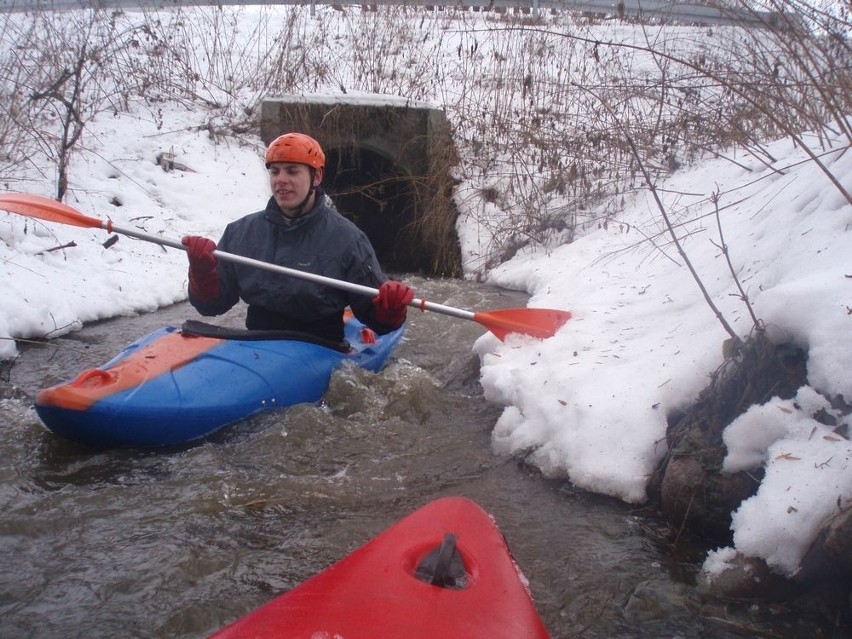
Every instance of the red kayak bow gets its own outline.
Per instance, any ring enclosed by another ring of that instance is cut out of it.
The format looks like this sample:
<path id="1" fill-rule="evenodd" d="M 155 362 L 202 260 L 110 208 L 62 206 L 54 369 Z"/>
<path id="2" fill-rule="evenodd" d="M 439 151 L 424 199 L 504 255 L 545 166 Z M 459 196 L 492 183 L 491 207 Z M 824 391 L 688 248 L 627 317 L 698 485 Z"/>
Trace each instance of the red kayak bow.
<path id="1" fill-rule="evenodd" d="M 461 497 L 447 497 L 430 502 L 323 572 L 213 635 L 213 639 L 235 639 L 285 637 L 292 639 L 376 639 L 381 638 L 430 639 L 545 639 L 550 637 L 536 611 L 522 576 L 494 520 L 474 502 Z"/>

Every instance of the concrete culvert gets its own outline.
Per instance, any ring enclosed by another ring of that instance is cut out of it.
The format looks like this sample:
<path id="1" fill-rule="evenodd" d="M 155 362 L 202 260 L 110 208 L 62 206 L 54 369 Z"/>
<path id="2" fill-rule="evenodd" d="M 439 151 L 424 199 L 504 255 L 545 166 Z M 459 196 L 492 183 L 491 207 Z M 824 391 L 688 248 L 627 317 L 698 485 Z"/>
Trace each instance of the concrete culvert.
<path id="1" fill-rule="evenodd" d="M 387 96 L 344 96 L 288 96 L 266 100 L 262 106 L 261 137 L 267 143 L 282 133 L 290 131 L 305 133 L 319 141 L 326 155 L 326 171 L 323 184 L 338 209 L 364 230 L 373 244 L 383 269 L 390 273 L 415 272 L 431 276 L 458 277 L 462 275 L 460 248 L 455 226 L 458 215 L 453 199 L 454 182 L 449 171 L 459 160 L 444 113 L 425 104 Z"/>

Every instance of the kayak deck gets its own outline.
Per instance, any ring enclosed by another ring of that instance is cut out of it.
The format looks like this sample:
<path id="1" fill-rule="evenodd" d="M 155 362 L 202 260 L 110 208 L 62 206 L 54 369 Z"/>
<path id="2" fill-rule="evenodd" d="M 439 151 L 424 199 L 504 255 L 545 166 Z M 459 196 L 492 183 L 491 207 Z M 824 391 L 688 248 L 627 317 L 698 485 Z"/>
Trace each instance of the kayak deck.
<path id="1" fill-rule="evenodd" d="M 549 635 L 537 613 L 525 581 L 493 519 L 473 501 L 459 497 L 445 497 L 420 508 L 321 573 L 212 635 L 214 639 L 260 637 L 373 639 L 380 637 L 479 639 L 546 639 Z"/>

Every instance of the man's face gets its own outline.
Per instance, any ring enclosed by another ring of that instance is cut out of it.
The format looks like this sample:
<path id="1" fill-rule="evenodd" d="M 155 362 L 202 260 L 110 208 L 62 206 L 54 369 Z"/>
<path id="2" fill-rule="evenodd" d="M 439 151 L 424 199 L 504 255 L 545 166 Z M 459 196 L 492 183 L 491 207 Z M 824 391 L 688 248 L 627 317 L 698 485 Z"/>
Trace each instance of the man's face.
<path id="1" fill-rule="evenodd" d="M 295 211 L 308 195 L 311 185 L 311 170 L 307 165 L 294 163 L 271 163 L 268 169 L 271 193 L 283 212 Z M 318 185 L 322 177 L 322 170 L 316 170 L 314 180 L 314 186 Z"/>

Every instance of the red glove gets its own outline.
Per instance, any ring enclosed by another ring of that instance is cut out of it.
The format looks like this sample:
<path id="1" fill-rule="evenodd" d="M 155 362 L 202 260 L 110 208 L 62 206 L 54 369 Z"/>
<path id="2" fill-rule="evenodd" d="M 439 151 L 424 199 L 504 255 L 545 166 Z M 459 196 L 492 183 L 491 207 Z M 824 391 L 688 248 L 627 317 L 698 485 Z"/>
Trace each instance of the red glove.
<path id="1" fill-rule="evenodd" d="M 414 291 L 402 282 L 391 280 L 387 280 L 380 286 L 378 295 L 373 298 L 376 320 L 382 324 L 397 329 L 404 323 L 407 313 L 407 307 L 414 297 Z"/>
<path id="2" fill-rule="evenodd" d="M 213 253 L 216 248 L 216 243 L 204 237 L 194 236 L 184 236 L 180 242 L 187 247 L 187 253 L 189 261 L 189 289 L 192 296 L 197 300 L 203 302 L 212 300 L 218 296 L 221 286 L 216 269 L 218 260 Z"/>

